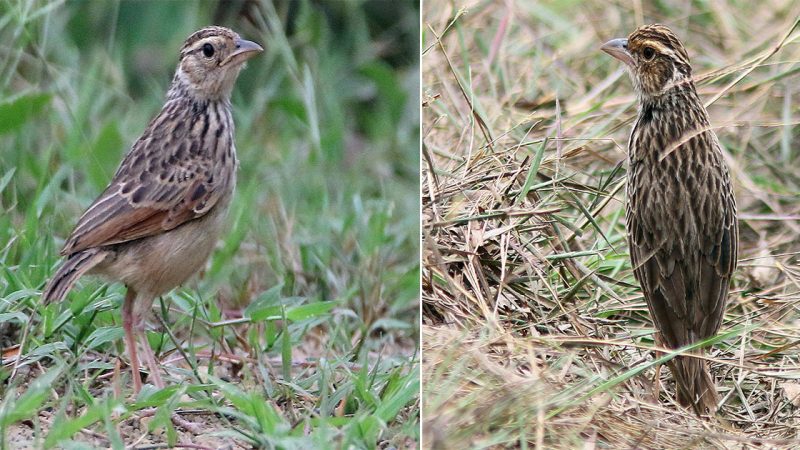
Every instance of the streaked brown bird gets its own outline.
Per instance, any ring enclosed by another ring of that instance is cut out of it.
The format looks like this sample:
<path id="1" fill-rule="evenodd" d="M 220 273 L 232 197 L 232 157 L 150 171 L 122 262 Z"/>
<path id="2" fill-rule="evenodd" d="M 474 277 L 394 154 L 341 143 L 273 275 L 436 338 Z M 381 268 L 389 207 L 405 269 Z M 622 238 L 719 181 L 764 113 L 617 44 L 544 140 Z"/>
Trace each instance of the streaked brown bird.
<path id="1" fill-rule="evenodd" d="M 641 285 L 662 346 L 677 349 L 714 336 L 720 328 L 725 310 L 730 278 L 737 264 L 738 231 L 736 205 L 729 175 L 718 140 L 710 125 L 708 114 L 696 91 L 686 50 L 673 32 L 664 25 L 645 25 L 632 32 L 627 39 L 614 39 L 603 45 L 601 49 L 626 64 L 638 98 L 638 116 L 629 140 L 626 225 L 634 274 Z M 704 360 L 688 356 L 673 358 L 668 364 L 675 380 L 678 401 L 700 416 L 713 415 L 719 403 L 715 385 Z M 702 355 L 702 349 L 692 352 Z"/>
<path id="2" fill-rule="evenodd" d="M 82 215 L 61 252 L 67 258 L 48 283 L 43 294 L 44 303 L 62 300 L 80 276 L 86 273 L 94 273 L 125 284 L 127 289 L 122 312 L 125 342 L 130 358 L 134 389 L 137 394 L 142 387 L 136 343 L 139 338 L 150 376 L 157 387 L 164 387 L 155 357 L 144 335 L 144 319 L 156 298 L 184 282 L 204 265 L 222 231 L 236 180 L 237 161 L 234 143 L 234 127 L 230 99 L 231 91 L 245 61 L 263 50 L 258 44 L 245 40 L 228 28 L 211 26 L 192 33 L 180 50 L 179 63 L 167 95 L 166 103 L 125 157 L 107 188 Z"/>

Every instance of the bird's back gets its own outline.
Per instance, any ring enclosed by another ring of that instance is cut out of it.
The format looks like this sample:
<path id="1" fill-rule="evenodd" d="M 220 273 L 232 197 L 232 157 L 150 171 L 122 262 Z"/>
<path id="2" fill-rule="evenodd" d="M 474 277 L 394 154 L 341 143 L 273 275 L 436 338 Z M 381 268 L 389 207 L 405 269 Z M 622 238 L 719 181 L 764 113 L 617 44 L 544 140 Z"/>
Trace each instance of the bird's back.
<path id="1" fill-rule="evenodd" d="M 710 128 L 707 115 L 691 84 L 651 104 L 643 106 L 629 142 L 629 153 L 627 227 L 635 276 L 642 286 L 653 316 L 667 346 L 680 347 L 715 334 L 721 325 L 731 275 L 735 267 L 738 237 L 735 203 L 729 176 L 717 138 Z"/>

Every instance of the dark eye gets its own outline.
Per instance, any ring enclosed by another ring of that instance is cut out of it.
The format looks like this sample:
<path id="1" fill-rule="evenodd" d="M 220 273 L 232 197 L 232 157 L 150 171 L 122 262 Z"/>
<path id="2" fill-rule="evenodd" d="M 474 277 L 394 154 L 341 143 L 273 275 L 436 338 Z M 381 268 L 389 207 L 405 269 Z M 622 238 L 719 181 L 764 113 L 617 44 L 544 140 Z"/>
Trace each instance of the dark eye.
<path id="1" fill-rule="evenodd" d="M 211 44 L 207 43 L 203 45 L 202 50 L 205 57 L 209 58 L 213 56 L 215 51 L 214 48 Z"/>
<path id="2" fill-rule="evenodd" d="M 655 55 L 655 50 L 651 47 L 645 47 L 642 53 L 645 60 L 649 61 L 653 59 Z"/>

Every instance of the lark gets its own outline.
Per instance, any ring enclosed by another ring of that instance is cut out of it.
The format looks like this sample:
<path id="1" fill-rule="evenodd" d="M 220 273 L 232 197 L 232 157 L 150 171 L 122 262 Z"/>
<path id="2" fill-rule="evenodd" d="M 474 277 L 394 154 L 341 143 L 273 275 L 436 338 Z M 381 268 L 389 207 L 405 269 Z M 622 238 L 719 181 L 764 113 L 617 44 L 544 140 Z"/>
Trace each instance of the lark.
<path id="1" fill-rule="evenodd" d="M 737 265 L 738 230 L 736 205 L 728 169 L 724 161 L 720 144 L 710 125 L 709 116 L 696 91 L 687 51 L 673 32 L 664 25 L 641 26 L 625 39 L 614 39 L 603 45 L 601 49 L 626 64 L 638 98 L 638 116 L 629 140 L 626 225 L 634 274 L 643 289 L 644 296 L 655 325 L 659 344 L 670 349 L 677 349 L 714 336 L 720 328 L 725 310 L 731 276 Z M 717 390 L 704 360 L 688 356 L 673 358 L 668 364 L 675 380 L 678 402 L 701 416 L 714 415 L 718 406 Z"/>
<path id="2" fill-rule="evenodd" d="M 66 258 L 46 286 L 42 296 L 45 303 L 62 300 L 78 279 L 85 274 L 97 274 L 126 286 L 127 290 L 122 307 L 122 319 L 135 393 L 139 392 L 142 386 L 137 346 L 138 339 L 151 377 L 156 387 L 164 387 L 159 365 L 144 335 L 144 320 L 155 299 L 183 283 L 204 265 L 224 228 L 228 206 L 234 193 L 237 166 L 230 96 L 235 82 L 246 61 L 264 50 L 259 44 L 243 39 L 229 28 L 210 26 L 190 35 L 180 50 L 179 63 L 167 94 L 165 104 L 124 158 L 108 186 L 82 215 L 61 251 Z"/>

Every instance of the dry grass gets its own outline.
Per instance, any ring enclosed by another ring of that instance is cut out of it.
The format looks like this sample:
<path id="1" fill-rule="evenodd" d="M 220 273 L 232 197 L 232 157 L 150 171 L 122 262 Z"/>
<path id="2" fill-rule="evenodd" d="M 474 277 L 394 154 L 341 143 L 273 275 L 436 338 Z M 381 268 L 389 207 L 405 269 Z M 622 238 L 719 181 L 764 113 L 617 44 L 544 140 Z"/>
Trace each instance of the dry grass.
<path id="1" fill-rule="evenodd" d="M 799 447 L 800 339 L 800 264 L 800 171 L 800 25 L 800 3 L 778 0 L 734 7 L 720 2 L 675 2 L 654 7 L 587 2 L 470 1 L 462 11 L 460 2 L 426 1 L 423 13 L 423 271 L 424 447 L 649 448 Z M 671 375 L 656 364 L 671 356 L 654 352 L 652 324 L 630 266 L 624 234 L 625 145 L 636 111 L 632 88 L 620 64 L 597 49 L 607 39 L 627 35 L 638 23 L 664 22 L 683 38 L 693 62 L 695 76 L 732 170 L 740 214 L 740 257 L 724 324 L 708 356 L 722 396 L 721 421 L 703 422 L 676 406 Z"/>

